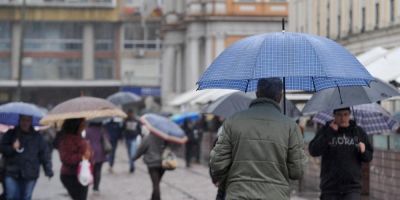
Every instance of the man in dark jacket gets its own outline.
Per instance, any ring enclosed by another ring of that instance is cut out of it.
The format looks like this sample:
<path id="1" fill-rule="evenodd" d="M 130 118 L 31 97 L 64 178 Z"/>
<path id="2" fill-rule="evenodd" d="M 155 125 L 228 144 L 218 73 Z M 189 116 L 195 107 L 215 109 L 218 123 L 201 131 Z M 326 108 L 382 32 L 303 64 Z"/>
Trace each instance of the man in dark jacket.
<path id="1" fill-rule="evenodd" d="M 361 166 L 362 162 L 371 162 L 373 155 L 373 149 L 368 139 L 366 134 L 361 127 L 357 126 L 354 121 L 350 121 L 350 115 L 351 113 L 349 108 L 343 108 L 334 110 L 334 120 L 328 123 L 318 131 L 314 139 L 310 142 L 309 147 L 310 154 L 313 156 L 322 156 L 321 177 L 320 190 L 321 188 L 321 200 L 357 200 L 361 199 Z"/>
<path id="2" fill-rule="evenodd" d="M 18 126 L 8 131 L 3 137 L 1 142 L 0 149 L 4 156 L 6 161 L 5 174 L 6 198 L 14 200 L 21 199 L 27 200 L 31 199 L 34 187 L 39 176 L 39 170 L 41 164 L 43 166 L 46 176 L 51 177 L 53 176 L 52 166 L 50 156 L 48 152 L 47 145 L 42 136 L 32 128 L 32 117 L 21 115 Z"/>
<path id="3" fill-rule="evenodd" d="M 134 115 L 134 113 L 132 110 L 128 110 L 127 115 L 128 116 L 124 123 L 123 128 L 123 133 L 125 138 L 126 146 L 128 154 L 129 162 L 129 169 L 130 173 L 133 173 L 135 169 L 134 161 L 134 157 L 136 153 L 137 146 L 136 144 L 136 140 L 138 135 L 141 134 L 141 127 L 139 122 Z"/>
<path id="4" fill-rule="evenodd" d="M 288 117 L 281 113 L 279 104 L 282 94 L 282 81 L 278 78 L 270 78 L 266 79 L 260 79 L 257 86 L 257 98 L 251 102 L 250 108 L 244 111 L 237 113 L 225 121 L 217 142 L 210 155 L 210 168 L 213 179 L 219 187 L 225 189 L 226 193 L 226 199 L 232 199 L 285 200 L 289 199 L 290 194 L 289 179 L 296 180 L 302 178 L 304 166 L 306 159 L 303 148 L 303 139 L 299 128 L 295 122 Z"/>

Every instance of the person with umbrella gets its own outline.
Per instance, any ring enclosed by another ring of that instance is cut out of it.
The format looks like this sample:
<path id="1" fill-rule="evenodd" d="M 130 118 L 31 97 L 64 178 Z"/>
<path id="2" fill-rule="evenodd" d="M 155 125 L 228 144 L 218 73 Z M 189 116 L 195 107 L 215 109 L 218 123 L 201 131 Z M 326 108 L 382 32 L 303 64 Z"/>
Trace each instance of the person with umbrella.
<path id="1" fill-rule="evenodd" d="M 173 143 L 178 144 L 182 144 L 186 143 L 187 139 L 185 135 L 183 130 L 176 124 L 167 118 L 154 114 L 149 113 L 144 115 L 139 119 L 142 124 L 143 133 L 145 133 L 142 141 L 135 155 L 134 160 L 138 160 L 141 156 L 145 157 L 143 159 L 148 168 L 148 172 L 150 176 L 152 183 L 153 190 L 152 193 L 151 200 L 160 200 L 161 198 L 160 183 L 166 169 L 163 163 L 163 154 Z"/>
<path id="2" fill-rule="evenodd" d="M 362 170 L 361 168 L 362 162 L 370 162 L 373 157 L 373 149 L 364 130 L 355 124 L 355 122 L 350 120 L 351 111 L 349 107 L 334 109 L 334 120 L 329 122 L 319 130 L 314 138 L 309 145 L 309 152 L 313 157 L 322 156 L 321 169 L 321 181 L 320 185 L 321 193 L 320 199 L 324 200 L 361 200 L 361 182 Z"/>
<path id="3" fill-rule="evenodd" d="M 224 189 L 226 193 L 226 199 L 289 199 L 289 179 L 296 180 L 301 178 L 304 172 L 303 166 L 306 159 L 303 148 L 304 148 L 302 136 L 299 128 L 295 122 L 288 117 L 281 113 L 279 103 L 282 96 L 282 81 L 278 78 L 268 78 L 264 79 L 260 79 L 257 85 L 257 99 L 251 102 L 249 109 L 240 112 L 225 120 L 222 130 L 218 138 L 217 143 L 210 153 L 210 162 L 211 174 L 219 189 Z"/>
<path id="4" fill-rule="evenodd" d="M 6 191 L 6 199 L 21 199 L 28 200 L 32 198 L 32 194 L 37 180 L 39 176 L 40 165 L 42 165 L 46 176 L 50 178 L 53 176 L 52 164 L 46 143 L 42 136 L 33 128 L 32 123 L 33 117 L 28 115 L 19 115 L 19 122 L 16 127 L 7 131 L 3 137 L 0 145 L 0 149 L 6 161 L 5 172 L 5 180 L 4 180 Z"/>
<path id="5" fill-rule="evenodd" d="M 61 174 L 60 178 L 63 185 L 67 190 L 70 197 L 74 200 L 86 200 L 88 192 L 88 187 L 81 184 L 78 180 L 78 166 L 82 159 L 90 160 L 91 156 L 91 152 L 89 144 L 83 139 L 81 134 L 85 127 L 85 118 L 74 118 L 72 119 L 68 119 L 64 121 L 60 134 L 62 135 L 59 141 L 58 148 L 59 153 L 62 164 L 61 170 Z"/>
<path id="6" fill-rule="evenodd" d="M 138 135 L 141 134 L 141 127 L 139 121 L 135 118 L 133 110 L 128 110 L 127 114 L 128 118 L 124 121 L 123 130 L 123 134 L 125 138 L 126 146 L 128 154 L 129 166 L 129 172 L 132 173 L 134 172 L 135 168 L 133 157 L 134 157 L 136 152 L 137 146 L 136 144 Z"/>

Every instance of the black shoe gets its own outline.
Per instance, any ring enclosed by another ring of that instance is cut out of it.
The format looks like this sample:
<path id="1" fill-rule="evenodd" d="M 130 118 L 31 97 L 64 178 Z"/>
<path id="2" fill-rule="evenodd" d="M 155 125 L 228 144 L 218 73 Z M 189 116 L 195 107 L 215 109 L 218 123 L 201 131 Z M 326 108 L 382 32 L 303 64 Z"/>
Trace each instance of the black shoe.
<path id="1" fill-rule="evenodd" d="M 134 173 L 135 169 L 134 167 L 130 167 L 129 171 L 130 173 Z"/>

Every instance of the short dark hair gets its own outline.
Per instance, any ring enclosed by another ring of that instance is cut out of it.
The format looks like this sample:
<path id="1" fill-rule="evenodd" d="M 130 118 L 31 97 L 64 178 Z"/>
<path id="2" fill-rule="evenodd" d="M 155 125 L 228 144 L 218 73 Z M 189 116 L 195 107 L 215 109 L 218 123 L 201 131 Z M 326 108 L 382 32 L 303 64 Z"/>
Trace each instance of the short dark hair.
<path id="1" fill-rule="evenodd" d="M 257 86 L 257 93 L 256 91 L 257 98 L 268 98 L 277 101 L 279 101 L 281 96 L 283 87 L 282 80 L 279 78 L 261 78 L 263 79 L 259 79 Z"/>
<path id="2" fill-rule="evenodd" d="M 351 109 L 348 107 L 345 107 L 343 108 L 334 109 L 333 111 L 333 114 L 336 114 L 336 112 L 343 111 L 347 111 L 351 112 Z"/>
<path id="3" fill-rule="evenodd" d="M 65 120 L 62 126 L 62 132 L 69 134 L 79 134 L 76 132 L 78 132 L 80 125 L 84 119 L 85 118 L 76 118 L 72 119 L 69 119 Z"/>

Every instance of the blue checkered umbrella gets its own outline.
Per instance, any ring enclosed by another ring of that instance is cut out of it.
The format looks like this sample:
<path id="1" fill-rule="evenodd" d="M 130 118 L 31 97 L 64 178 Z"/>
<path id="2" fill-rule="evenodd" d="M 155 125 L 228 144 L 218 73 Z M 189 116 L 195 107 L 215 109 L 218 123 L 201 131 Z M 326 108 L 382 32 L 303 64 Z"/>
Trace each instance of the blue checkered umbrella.
<path id="1" fill-rule="evenodd" d="M 339 44 L 329 39 L 323 37 L 301 33 L 282 33 L 280 32 L 257 35 L 246 38 L 235 43 L 220 54 L 205 72 L 197 83 L 199 89 L 216 88 L 235 89 L 247 92 L 256 90 L 257 81 L 261 78 L 278 77 L 284 78 L 285 82 L 285 88 L 291 90 L 319 91 L 323 89 L 341 86 L 367 85 L 373 78 L 355 57 Z"/>
<path id="2" fill-rule="evenodd" d="M 391 132 L 393 130 L 397 129 L 399 125 L 397 121 L 390 115 L 390 113 L 377 104 L 363 104 L 352 107 L 352 115 L 357 124 L 365 130 L 367 134 L 378 134 L 387 132 Z M 324 125 L 329 121 L 333 120 L 333 114 L 332 116 L 333 111 L 324 111 L 318 113 L 313 117 L 313 121 Z"/>
<path id="3" fill-rule="evenodd" d="M 13 103 L 8 103 L 0 106 L 0 124 L 3 124 L 15 126 L 18 125 L 20 115 L 25 115 L 34 117 L 33 118 L 32 125 L 37 126 L 39 125 L 39 122 L 44 115 L 44 113 L 36 106 L 32 104 L 20 102 L 11 102 Z"/>

